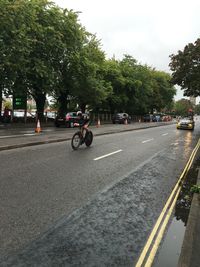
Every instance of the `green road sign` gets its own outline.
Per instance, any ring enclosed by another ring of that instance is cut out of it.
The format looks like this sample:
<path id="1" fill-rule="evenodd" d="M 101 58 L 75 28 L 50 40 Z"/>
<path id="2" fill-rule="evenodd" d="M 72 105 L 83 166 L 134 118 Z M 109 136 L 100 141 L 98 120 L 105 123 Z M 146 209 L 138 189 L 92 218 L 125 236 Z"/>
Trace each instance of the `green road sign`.
<path id="1" fill-rule="evenodd" d="M 25 94 L 25 96 L 17 95 L 13 95 L 13 110 L 20 109 L 26 109 L 27 107 L 27 98 Z"/>

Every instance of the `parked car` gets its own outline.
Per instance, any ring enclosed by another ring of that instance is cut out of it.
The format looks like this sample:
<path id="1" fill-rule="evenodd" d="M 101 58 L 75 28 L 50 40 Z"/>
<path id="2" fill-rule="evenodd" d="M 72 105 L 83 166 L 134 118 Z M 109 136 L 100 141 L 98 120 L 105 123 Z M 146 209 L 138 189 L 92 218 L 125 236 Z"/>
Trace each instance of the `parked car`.
<path id="1" fill-rule="evenodd" d="M 178 120 L 177 125 L 176 124 L 177 129 L 185 129 L 194 130 L 195 123 L 193 119 L 194 118 L 187 117 L 185 118 L 181 118 L 183 119 Z"/>
<path id="2" fill-rule="evenodd" d="M 23 111 L 17 110 L 19 111 L 14 111 L 13 113 L 13 117 L 21 117 L 21 118 L 25 116 L 25 113 L 23 109 Z"/>
<path id="3" fill-rule="evenodd" d="M 79 121 L 79 117 L 77 116 L 77 112 L 69 112 L 64 116 L 56 116 L 55 121 L 55 126 L 57 127 L 64 126 L 70 128 L 70 127 L 74 127 L 74 123 L 78 123 Z M 88 114 L 84 114 L 82 115 L 88 116 Z"/>
<path id="4" fill-rule="evenodd" d="M 126 121 L 127 119 L 127 123 L 131 123 L 131 116 L 130 116 L 126 113 L 117 113 L 112 117 L 112 121 L 114 125 L 115 123 L 124 124 Z"/>
<path id="5" fill-rule="evenodd" d="M 153 117 L 152 121 L 155 122 L 161 122 L 162 120 L 161 115 L 153 115 Z"/>
<path id="6" fill-rule="evenodd" d="M 149 122 L 153 121 L 153 115 L 151 114 L 145 114 L 143 117 L 143 121 L 145 122 Z"/>
<path id="7" fill-rule="evenodd" d="M 159 114 L 145 114 L 143 117 L 143 121 L 146 122 L 161 122 L 162 120 L 161 115 Z"/>
<path id="8" fill-rule="evenodd" d="M 48 111 L 47 113 L 46 111 L 44 115 L 49 119 L 55 119 L 56 117 L 56 112 L 54 112 Z"/>

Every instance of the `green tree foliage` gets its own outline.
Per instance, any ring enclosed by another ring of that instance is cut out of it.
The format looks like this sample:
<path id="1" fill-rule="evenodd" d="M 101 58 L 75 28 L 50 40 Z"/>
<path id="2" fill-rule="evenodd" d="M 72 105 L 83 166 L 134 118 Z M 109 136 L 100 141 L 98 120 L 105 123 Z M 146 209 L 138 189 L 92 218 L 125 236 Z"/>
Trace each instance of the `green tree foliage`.
<path id="1" fill-rule="evenodd" d="M 171 103 L 172 103 L 173 98 L 176 93 L 176 89 L 174 87 L 171 83 L 171 76 L 167 73 L 159 71 L 153 70 L 152 69 L 153 85 L 153 92 L 151 98 L 151 110 L 156 109 L 157 111 L 161 111 L 160 110 L 168 107 L 169 108 Z"/>
<path id="2" fill-rule="evenodd" d="M 182 52 L 180 49 L 176 55 L 170 55 L 171 61 L 169 66 L 173 72 L 172 75 L 172 82 L 175 84 L 179 85 L 184 91 L 184 95 L 189 96 L 199 96 L 200 94 L 200 39 L 198 39 L 193 43 L 195 44 L 191 43 L 187 44 Z"/>
<path id="3" fill-rule="evenodd" d="M 136 72 L 137 61 L 131 56 L 129 55 L 124 55 L 124 57 L 120 63 L 120 67 L 122 75 L 124 79 L 124 86 L 123 90 L 125 95 L 124 100 L 125 98 L 124 104 L 123 110 L 133 114 L 135 109 L 137 98 L 137 89 L 140 84 L 135 76 Z"/>
<path id="4" fill-rule="evenodd" d="M 37 5 L 35 26 L 30 34 L 32 34 L 31 38 L 35 40 L 32 46 L 30 57 L 30 66 L 32 70 L 28 74 L 28 79 L 31 84 L 31 92 L 35 100 L 36 100 L 37 110 L 43 114 L 43 110 L 46 97 L 46 93 L 51 93 L 56 88 L 58 88 L 61 96 L 60 99 L 64 100 L 64 96 L 66 95 L 66 88 L 69 90 L 68 86 L 70 60 L 80 46 L 82 36 L 80 24 L 77 21 L 77 15 L 71 11 L 61 9 L 46 1 L 42 4 L 41 0 Z"/>
<path id="5" fill-rule="evenodd" d="M 54 3 L 47 0 L 0 0 L 0 7 L 0 108 L 2 100 L 2 92 L 7 93 L 19 93 L 30 95 L 35 99 L 38 113 L 43 115 L 46 96 L 48 94 L 54 97 L 58 103 L 60 113 L 64 114 L 69 106 L 74 108 L 77 103 L 84 112 L 86 105 L 91 109 L 96 110 L 105 109 L 110 112 L 121 111 L 126 111 L 132 114 L 140 114 L 148 112 L 155 109 L 159 110 L 167 105 L 172 101 L 175 91 L 173 87 L 170 83 L 170 76 L 163 72 L 158 72 L 145 65 L 138 64 L 136 60 L 130 55 L 125 55 L 121 61 L 113 59 L 106 60 L 104 52 L 101 49 L 100 41 L 96 39 L 96 36 L 87 32 L 85 28 L 78 22 L 78 14 L 70 10 L 58 8 Z"/>
<path id="6" fill-rule="evenodd" d="M 105 80 L 109 81 L 112 86 L 113 90 L 113 94 L 108 98 L 108 104 L 112 113 L 118 111 L 126 111 L 132 114 L 139 114 L 144 113 L 147 109 L 148 98 L 152 91 L 149 85 L 149 77 L 150 77 L 148 68 L 146 66 L 138 65 L 136 60 L 130 55 L 125 55 L 121 62 L 114 59 L 107 61 L 105 75 Z"/>
<path id="7" fill-rule="evenodd" d="M 3 104 L 4 104 L 4 108 L 12 109 L 12 104 L 10 100 L 5 100 Z"/>
<path id="8" fill-rule="evenodd" d="M 56 58 L 57 62 L 55 65 L 56 75 L 56 83 L 51 93 L 53 97 L 57 100 L 59 112 L 61 115 L 67 112 L 68 105 L 72 99 L 74 99 L 73 93 L 72 95 L 75 82 L 75 77 L 77 62 L 79 58 L 79 53 L 82 48 L 87 34 L 85 30 L 78 22 L 78 14 L 71 11 L 65 9 L 62 14 L 63 18 L 61 20 L 63 24 L 60 30 L 60 33 L 62 37 L 62 51 L 58 54 Z"/>
<path id="9" fill-rule="evenodd" d="M 189 100 L 185 99 L 180 99 L 182 100 L 177 100 L 179 101 L 175 102 L 174 110 L 175 108 L 175 113 L 178 115 L 183 116 L 187 116 L 188 113 L 190 109 L 193 109 L 193 105 L 192 104 Z"/>
<path id="10" fill-rule="evenodd" d="M 173 100 L 176 91 L 174 87 L 170 82 L 171 76 L 164 72 L 155 71 L 155 70 L 145 65 L 138 64 L 136 60 L 130 55 L 125 55 L 121 62 L 114 59 L 107 61 L 107 66 L 105 74 L 105 79 L 110 82 L 113 88 L 113 94 L 109 97 L 108 101 L 110 108 L 111 112 L 116 111 L 126 111 L 132 114 L 141 114 L 149 112 L 153 112 L 153 110 L 159 111 L 170 104 Z"/>
<path id="11" fill-rule="evenodd" d="M 23 70 L 23 62 L 26 49 L 28 44 L 24 39 L 24 33 L 26 27 L 22 27 L 23 25 L 21 18 L 24 14 L 22 7 L 19 13 L 19 5 L 14 3 L 14 1 L 2 0 L 0 3 L 0 48 L 1 54 L 0 67 L 1 81 L 0 79 L 1 87 L 5 93 L 9 93 L 9 89 L 11 89 L 15 80 L 17 72 L 18 66 L 19 64 L 21 67 Z M 27 14 L 27 20 L 29 17 L 29 11 Z M 21 54 L 23 50 L 23 55 Z"/>
<path id="12" fill-rule="evenodd" d="M 199 104 L 195 106 L 195 113 L 199 115 L 200 115 L 200 104 Z"/>
<path id="13" fill-rule="evenodd" d="M 130 105 L 132 108 L 132 114 L 141 114 L 149 112 L 152 108 L 153 104 L 152 103 L 152 98 L 154 90 L 153 89 L 153 84 L 151 68 L 146 65 L 144 65 L 144 66 L 140 64 L 136 66 L 133 74 L 135 79 L 134 85 L 135 89 L 135 96 L 134 101 Z"/>
<path id="14" fill-rule="evenodd" d="M 116 111 L 118 111 L 123 110 L 128 100 L 124 90 L 125 84 L 125 80 L 122 74 L 120 67 L 120 61 L 118 61 L 113 58 L 114 59 L 106 60 L 105 63 L 103 72 L 104 78 L 110 85 L 112 88 L 112 92 L 107 98 L 107 108 L 112 114 Z"/>
<path id="15" fill-rule="evenodd" d="M 4 85 L 6 80 L 11 81 L 11 86 L 6 85 L 4 88 L 8 88 L 13 92 L 23 91 L 33 96 L 36 102 L 38 112 L 43 115 L 44 106 L 46 98 L 46 94 L 52 92 L 55 87 L 60 85 L 60 80 L 63 80 L 64 71 L 66 74 L 67 65 L 70 64 L 69 59 L 74 52 L 81 37 L 81 31 L 80 26 L 77 21 L 77 14 L 71 11 L 63 10 L 55 6 L 53 3 L 46 0 L 22 0 L 10 1 L 4 0 L 1 4 L 1 34 L 0 32 L 1 47 L 3 51 L 1 72 L 6 78 L 1 80 Z M 10 74 L 10 80 L 8 74 Z"/>
<path id="16" fill-rule="evenodd" d="M 100 48 L 100 44 L 95 35 L 87 34 L 85 41 L 77 56 L 76 64 L 73 75 L 74 79 L 74 83 L 71 91 L 71 95 L 75 97 L 80 108 L 84 113 L 87 104 L 94 109 L 95 107 L 99 107 L 102 103 L 112 92 L 112 88 L 108 82 L 104 79 L 103 72 L 105 57 L 104 52 Z"/>

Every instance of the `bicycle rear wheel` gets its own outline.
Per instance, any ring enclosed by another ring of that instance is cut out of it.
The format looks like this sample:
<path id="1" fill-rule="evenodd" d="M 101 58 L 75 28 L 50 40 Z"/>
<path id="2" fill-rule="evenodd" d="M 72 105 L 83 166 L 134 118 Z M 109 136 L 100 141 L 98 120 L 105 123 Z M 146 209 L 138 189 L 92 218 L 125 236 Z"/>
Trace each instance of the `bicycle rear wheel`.
<path id="1" fill-rule="evenodd" d="M 74 150 L 77 150 L 79 147 L 81 143 L 81 133 L 80 132 L 76 132 L 73 136 L 71 141 L 71 145 Z"/>
<path id="2" fill-rule="evenodd" d="M 92 131 L 90 131 L 88 130 L 85 136 L 85 143 L 88 148 L 92 143 L 93 139 L 93 135 Z"/>

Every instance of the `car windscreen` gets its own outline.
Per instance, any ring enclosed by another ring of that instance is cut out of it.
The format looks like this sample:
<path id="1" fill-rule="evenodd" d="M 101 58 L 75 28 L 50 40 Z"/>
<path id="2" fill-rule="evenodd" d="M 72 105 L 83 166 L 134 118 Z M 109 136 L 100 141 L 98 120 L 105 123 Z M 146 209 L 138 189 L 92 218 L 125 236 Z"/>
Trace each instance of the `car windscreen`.
<path id="1" fill-rule="evenodd" d="M 71 117 L 76 117 L 77 116 L 76 112 L 72 112 L 68 113 Z"/>

